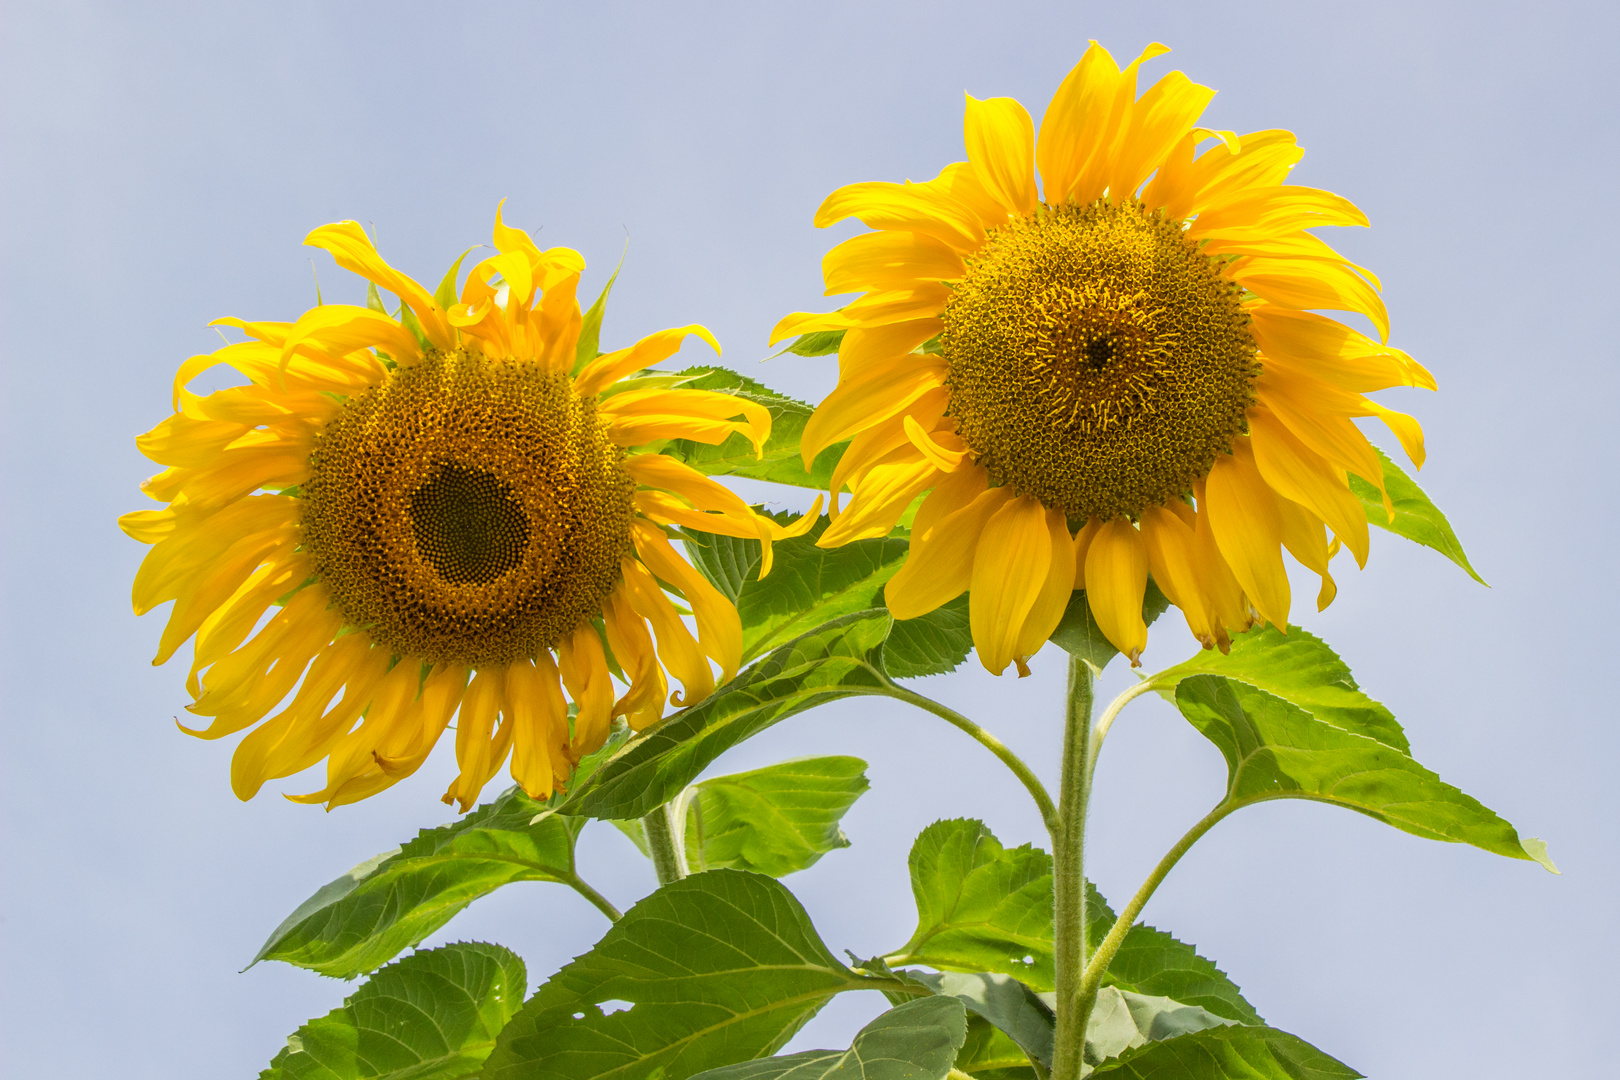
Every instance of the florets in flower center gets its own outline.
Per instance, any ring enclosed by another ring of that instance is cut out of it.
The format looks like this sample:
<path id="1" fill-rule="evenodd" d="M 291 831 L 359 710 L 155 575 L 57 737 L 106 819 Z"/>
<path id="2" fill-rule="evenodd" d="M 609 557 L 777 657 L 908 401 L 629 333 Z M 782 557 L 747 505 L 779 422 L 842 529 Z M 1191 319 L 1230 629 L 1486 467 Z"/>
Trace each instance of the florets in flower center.
<path id="1" fill-rule="evenodd" d="M 945 308 L 943 344 L 958 431 L 996 482 L 1063 510 L 1074 521 L 1130 515 L 1189 491 L 1244 429 L 1244 413 L 1253 400 L 1256 349 L 1237 287 L 1221 275 L 1218 261 L 1202 255 L 1177 224 L 1134 203 L 1047 207 L 992 231 Z"/>
<path id="2" fill-rule="evenodd" d="M 536 654 L 597 613 L 618 579 L 620 558 L 628 552 L 634 483 L 622 467 L 622 454 L 607 438 L 592 401 L 575 394 L 570 379 L 525 363 L 491 363 L 478 351 L 432 354 L 418 366 L 396 371 L 383 386 L 351 398 L 320 436 L 303 494 L 302 535 L 317 570 L 346 619 L 396 651 L 430 660 L 493 666 Z"/>

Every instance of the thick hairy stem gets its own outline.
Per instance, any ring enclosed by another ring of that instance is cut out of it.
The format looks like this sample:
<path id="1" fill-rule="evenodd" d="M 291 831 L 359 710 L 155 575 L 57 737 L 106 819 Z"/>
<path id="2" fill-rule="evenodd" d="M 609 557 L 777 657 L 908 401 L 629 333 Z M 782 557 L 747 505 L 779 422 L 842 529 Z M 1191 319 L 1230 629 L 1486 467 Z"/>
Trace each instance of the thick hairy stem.
<path id="1" fill-rule="evenodd" d="M 1095 995 L 1087 999 L 1082 993 L 1082 977 L 1086 964 L 1086 905 L 1083 850 L 1087 805 L 1090 793 L 1091 749 L 1092 669 L 1082 658 L 1070 657 L 1058 824 L 1054 842 L 1054 922 L 1056 1026 L 1052 1080 L 1077 1080 L 1081 1074 L 1086 1025 Z"/>
<path id="2" fill-rule="evenodd" d="M 675 820 L 675 813 L 684 810 L 684 800 L 677 799 L 658 807 L 642 818 L 642 825 L 659 884 L 663 885 L 678 881 L 689 874 L 684 851 L 684 822 Z"/>
<path id="3" fill-rule="evenodd" d="M 1046 789 L 1027 764 L 993 735 L 977 724 L 946 706 L 891 682 L 885 690 L 892 697 L 907 702 L 944 720 L 966 733 L 987 749 L 1012 771 L 1029 793 L 1037 805 L 1044 824 L 1056 844 L 1059 828 L 1059 813 Z"/>

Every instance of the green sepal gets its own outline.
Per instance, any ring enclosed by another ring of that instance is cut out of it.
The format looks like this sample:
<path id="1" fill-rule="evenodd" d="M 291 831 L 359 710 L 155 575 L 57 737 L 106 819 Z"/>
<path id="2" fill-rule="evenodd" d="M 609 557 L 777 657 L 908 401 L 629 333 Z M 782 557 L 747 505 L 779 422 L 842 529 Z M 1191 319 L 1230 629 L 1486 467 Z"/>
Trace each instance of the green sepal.
<path id="1" fill-rule="evenodd" d="M 460 1080 L 478 1075 L 501 1030 L 518 1010 L 527 988 L 525 965 L 518 956 L 499 946 L 480 943 L 459 943 L 417 952 L 378 971 L 335 1010 L 300 1027 L 260 1076 L 260 1080 Z"/>
<path id="2" fill-rule="evenodd" d="M 1457 536 L 1444 515 L 1421 489 L 1381 450 L 1374 447 L 1382 468 L 1384 485 L 1394 508 L 1393 518 L 1388 516 L 1382 496 L 1375 485 L 1354 474 L 1349 475 L 1350 489 L 1362 503 L 1370 523 L 1439 552 L 1483 585 L 1489 585 L 1472 567 Z"/>
<path id="3" fill-rule="evenodd" d="M 612 288 L 622 267 L 628 248 L 628 243 L 613 273 L 592 305 L 583 315 L 580 333 L 577 342 L 572 374 L 577 377 L 587 364 L 600 355 L 600 334 L 607 301 Z"/>
<path id="4" fill-rule="evenodd" d="M 461 267 L 466 256 L 476 249 L 476 245 L 467 249 L 453 262 L 434 292 L 433 299 L 440 309 L 447 311 L 459 302 L 458 284 Z"/>

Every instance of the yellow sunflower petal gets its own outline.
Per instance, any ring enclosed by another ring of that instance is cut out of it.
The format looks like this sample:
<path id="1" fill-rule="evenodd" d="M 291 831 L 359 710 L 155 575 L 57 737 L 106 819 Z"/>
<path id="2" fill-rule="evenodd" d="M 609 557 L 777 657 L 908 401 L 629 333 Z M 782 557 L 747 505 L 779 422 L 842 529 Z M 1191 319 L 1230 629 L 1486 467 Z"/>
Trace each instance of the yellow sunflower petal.
<path id="1" fill-rule="evenodd" d="M 817 228 L 827 227 L 849 217 L 855 217 L 871 229 L 916 232 L 935 237 L 957 252 L 971 252 L 983 243 L 984 231 L 975 211 L 941 191 L 922 185 L 885 182 L 863 182 L 839 188 L 826 198 L 816 212 L 814 222 Z"/>
<path id="2" fill-rule="evenodd" d="M 555 737 L 559 729 L 567 735 L 567 712 L 556 669 L 549 652 L 542 651 L 538 664 L 523 658 L 508 666 L 505 677 L 505 698 L 512 734 L 511 776 L 529 797 L 540 800 L 549 799 L 554 787 L 553 754 L 562 750 L 561 741 Z"/>
<path id="3" fill-rule="evenodd" d="M 1268 366 L 1282 365 L 1350 392 L 1362 393 L 1398 386 L 1438 389 L 1433 376 L 1405 352 L 1378 344 L 1336 320 L 1308 312 L 1275 307 L 1266 303 L 1247 306 L 1256 338 Z"/>
<path id="4" fill-rule="evenodd" d="M 1346 265 L 1320 259 L 1246 257 L 1238 259 L 1227 267 L 1227 275 L 1250 292 L 1279 307 L 1299 309 L 1324 309 L 1356 312 L 1367 316 L 1379 330 L 1382 339 L 1387 341 L 1389 334 L 1389 318 L 1386 306 L 1374 287 Z"/>
<path id="5" fill-rule="evenodd" d="M 883 231 L 859 234 L 831 249 L 823 258 L 822 265 L 826 296 L 854 292 L 914 291 L 923 283 L 951 280 L 961 277 L 965 268 L 960 255 L 942 242 L 925 234 Z M 927 335 L 900 351 L 908 351 Z"/>
<path id="6" fill-rule="evenodd" d="M 304 244 L 329 251 L 339 266 L 358 274 L 397 296 L 416 316 L 423 332 L 436 347 L 447 350 L 454 348 L 453 336 L 440 308 L 428 291 L 413 279 L 390 266 L 378 253 L 361 225 L 354 221 L 343 221 L 317 228 L 305 237 Z"/>
<path id="7" fill-rule="evenodd" d="M 1149 566 L 1148 555 L 1139 532 L 1123 516 L 1099 525 L 1087 551 L 1085 573 L 1086 594 L 1091 611 L 1105 637 L 1136 666 L 1140 666 L 1140 657 L 1147 644 L 1147 628 L 1141 614 Z"/>
<path id="8" fill-rule="evenodd" d="M 913 501 L 936 482 L 942 474 L 909 445 L 869 469 L 856 489 L 851 503 L 816 541 L 819 547 L 834 547 L 860 539 L 886 536 Z"/>
<path id="9" fill-rule="evenodd" d="M 1166 597 L 1183 613 L 1191 633 L 1207 648 L 1214 647 L 1215 637 L 1210 611 L 1200 586 L 1196 567 L 1193 529 L 1176 513 L 1166 507 L 1150 506 L 1141 511 L 1140 532 L 1152 577 Z"/>
<path id="10" fill-rule="evenodd" d="M 1212 625 L 1217 645 L 1223 653 L 1229 651 L 1230 641 L 1227 631 L 1240 634 L 1250 628 L 1254 621 L 1250 606 L 1241 586 L 1219 550 L 1207 510 L 1207 489 L 1204 481 L 1198 481 L 1194 488 L 1199 507 L 1193 522 L 1194 536 L 1194 560 L 1200 586 L 1218 625 Z"/>
<path id="11" fill-rule="evenodd" d="M 1158 81 L 1130 106 L 1120 136 L 1120 146 L 1106 176 L 1107 188 L 1118 198 L 1129 198 L 1158 167 L 1171 150 L 1192 128 L 1215 94 L 1214 89 L 1194 83 L 1181 72 L 1173 71 Z"/>
<path id="12" fill-rule="evenodd" d="M 1368 521 L 1360 500 L 1349 490 L 1343 473 L 1302 443 L 1265 407 L 1257 407 L 1249 412 L 1250 443 L 1259 472 L 1269 486 L 1280 495 L 1313 511 L 1351 551 L 1359 566 L 1365 566 L 1369 551 Z"/>
<path id="13" fill-rule="evenodd" d="M 1075 573 L 1074 541 L 1061 510 L 1045 509 L 1046 522 L 1051 542 L 1051 555 L 1045 581 L 1018 633 L 1014 656 L 1021 676 L 1028 674 L 1027 660 L 1040 650 L 1061 621 L 1073 592 Z"/>
<path id="14" fill-rule="evenodd" d="M 962 440 L 952 432 L 928 432 L 911 415 L 903 417 L 903 427 L 910 442 L 925 458 L 943 473 L 953 472 L 968 459 L 968 451 Z"/>
<path id="15" fill-rule="evenodd" d="M 281 349 L 281 361 L 286 364 L 297 352 L 310 352 L 317 358 L 341 356 L 361 349 L 380 348 L 401 364 L 414 364 L 421 360 L 421 349 L 411 332 L 390 317 L 366 307 L 331 304 L 310 309 L 297 320 Z"/>
<path id="16" fill-rule="evenodd" d="M 945 386 L 946 368 L 937 356 L 909 354 L 883 363 L 870 365 L 839 384 L 817 408 L 805 426 L 801 439 L 801 456 L 807 467 L 823 449 L 904 412 L 926 395 Z"/>
<path id="17" fill-rule="evenodd" d="M 1282 523 L 1277 506 L 1277 498 L 1258 471 L 1247 438 L 1235 441 L 1232 454 L 1219 457 L 1205 482 L 1208 500 L 1206 511 L 1221 555 L 1260 614 L 1275 627 L 1286 630 L 1290 603 L 1289 583 L 1281 557 Z"/>
<path id="18" fill-rule="evenodd" d="M 720 444 L 734 432 L 746 435 L 760 456 L 771 429 L 770 412 L 757 403 L 735 395 L 703 390 L 652 389 L 629 391 L 614 395 L 601 404 L 598 411 L 609 423 L 609 437 L 619 446 L 641 445 L 663 438 L 687 438 L 710 444 Z"/>
<path id="19" fill-rule="evenodd" d="M 988 489 L 989 483 L 988 473 L 982 467 L 970 466 L 955 471 L 941 480 L 921 503 L 912 523 L 911 533 L 913 544 L 925 541 L 935 529 L 936 525 L 947 517 L 971 503 Z"/>
<path id="20" fill-rule="evenodd" d="M 621 564 L 624 581 L 623 596 L 635 614 L 650 624 L 656 637 L 659 660 L 672 676 L 682 684 L 683 692 L 671 693 L 670 702 L 678 706 L 691 705 L 708 696 L 714 688 L 713 673 L 698 643 L 682 621 L 679 614 L 660 588 L 650 572 L 638 560 L 625 558 Z"/>
<path id="21" fill-rule="evenodd" d="M 693 324 L 679 328 L 664 330 L 645 337 L 628 348 L 605 354 L 587 364 L 575 381 L 576 391 L 585 396 L 595 395 L 627 375 L 667 359 L 679 351 L 687 336 L 698 336 L 712 347 L 718 356 L 722 350 L 711 332 L 703 326 Z"/>
<path id="22" fill-rule="evenodd" d="M 1026 109 L 1013 98 L 993 98 L 980 101 L 967 94 L 964 121 L 965 143 L 969 160 L 986 190 L 1009 212 L 1023 214 L 1032 213 L 1038 201 L 1034 171 L 1034 125 Z"/>
<path id="23" fill-rule="evenodd" d="M 1364 213 L 1348 200 L 1331 192 L 1300 186 L 1285 186 L 1240 190 L 1217 200 L 1201 211 L 1187 229 L 1187 235 L 1193 239 L 1216 238 L 1235 240 L 1262 240 L 1317 226 L 1367 226 L 1369 222 Z"/>
<path id="24" fill-rule="evenodd" d="M 630 687 L 614 705 L 613 716 L 625 716 L 632 730 L 643 730 L 662 717 L 668 689 L 646 622 L 631 608 L 622 584 L 609 597 L 603 609 L 604 625 L 608 644 L 630 682 Z"/>
<path id="25" fill-rule="evenodd" d="M 1101 520 L 1093 518 L 1088 521 L 1074 537 L 1075 569 L 1074 587 L 1078 589 L 1085 588 L 1085 567 L 1091 544 L 1104 524 Z"/>
<path id="26" fill-rule="evenodd" d="M 1329 563 L 1336 548 L 1330 547 L 1325 534 L 1325 526 L 1321 519 L 1299 504 L 1285 498 L 1276 500 L 1282 527 L 1282 544 L 1301 565 L 1318 574 L 1321 580 L 1317 603 L 1318 611 L 1324 610 L 1336 596 L 1336 585 L 1329 571 Z"/>
<path id="27" fill-rule="evenodd" d="M 574 733 L 568 747 L 569 756 L 575 761 L 601 747 L 609 734 L 615 695 L 601 639 L 593 624 L 583 622 L 557 646 L 557 665 L 563 684 L 577 707 L 574 723 Z"/>
<path id="28" fill-rule="evenodd" d="M 456 724 L 456 755 L 460 771 L 441 800 L 446 803 L 456 802 L 460 812 L 465 813 L 474 805 L 483 788 L 504 763 L 510 746 L 512 726 L 509 718 L 497 727 L 504 695 L 504 668 L 478 670 L 467 688 Z"/>
<path id="29" fill-rule="evenodd" d="M 1019 633 L 1046 584 L 1053 552 L 1045 509 L 1033 497 L 1021 496 L 1006 501 L 985 523 L 974 553 L 969 602 L 970 628 L 982 665 L 994 674 L 1000 675 L 1017 655 Z"/>
<path id="30" fill-rule="evenodd" d="M 1109 52 L 1093 39 L 1080 61 L 1070 72 L 1054 95 L 1043 118 L 1036 147 L 1036 161 L 1043 183 L 1046 202 L 1053 204 L 1065 202 L 1108 124 L 1119 78 L 1119 69 Z"/>
<path id="31" fill-rule="evenodd" d="M 721 682 L 729 681 L 739 668 L 742 650 L 742 629 L 737 609 L 705 577 L 676 553 L 662 530 L 643 521 L 632 523 L 632 536 L 638 556 L 657 577 L 679 589 L 691 607 L 699 632 L 699 639 L 705 651 L 722 669 Z"/>
<path id="32" fill-rule="evenodd" d="M 987 521 L 1011 499 L 1011 492 L 1004 488 L 986 490 L 980 482 L 978 492 L 970 497 L 973 473 L 983 477 L 982 470 L 963 470 L 946 479 L 929 499 L 945 494 L 933 513 L 941 515 L 924 531 L 914 531 L 912 544 L 904 564 L 885 586 L 885 604 L 896 619 L 917 618 L 958 597 L 972 585 L 977 547 Z"/>
<path id="33" fill-rule="evenodd" d="M 1087 203 L 1103 195 L 1114 173 L 1129 130 L 1137 98 L 1136 93 L 1138 70 L 1141 64 L 1170 50 L 1161 44 L 1153 43 L 1113 80 L 1112 93 L 1098 103 L 1096 116 L 1100 123 L 1094 130 L 1095 142 L 1090 153 L 1067 192 L 1067 198 L 1079 203 Z M 1111 193 L 1118 199 L 1130 198 L 1131 192 L 1121 191 Z M 1049 192 L 1048 201 L 1053 201 Z"/>
<path id="34" fill-rule="evenodd" d="M 869 366 L 911 353 L 920 345 L 940 332 L 943 324 L 937 316 L 923 319 L 877 326 L 850 329 L 845 335 L 838 352 L 840 378 L 852 376 Z"/>

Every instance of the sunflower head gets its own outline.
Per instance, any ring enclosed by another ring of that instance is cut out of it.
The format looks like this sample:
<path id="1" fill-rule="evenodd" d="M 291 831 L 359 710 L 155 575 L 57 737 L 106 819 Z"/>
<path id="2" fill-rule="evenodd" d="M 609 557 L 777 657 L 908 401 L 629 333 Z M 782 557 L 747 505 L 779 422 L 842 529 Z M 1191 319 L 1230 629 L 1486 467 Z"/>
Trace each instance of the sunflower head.
<path id="1" fill-rule="evenodd" d="M 192 734 L 212 739 L 253 727 L 233 755 L 232 787 L 248 799 L 267 781 L 327 760 L 327 786 L 296 800 L 337 805 L 372 795 L 417 770 L 454 717 L 460 774 L 444 797 L 466 809 L 505 762 L 529 795 L 548 797 L 583 755 L 601 746 L 617 716 L 639 730 L 658 719 L 667 705 L 698 701 L 737 669 L 742 642 L 736 608 L 674 551 L 663 526 L 681 523 L 762 542 L 767 570 L 771 541 L 795 532 L 751 511 L 732 492 L 654 448 L 675 437 L 716 444 L 738 431 L 761 447 L 771 424 L 764 408 L 738 397 L 630 378 L 675 353 L 689 334 L 719 346 L 701 325 L 657 332 L 626 349 L 601 355 L 575 296 L 584 260 L 567 248 L 542 249 L 496 216 L 493 256 L 476 264 L 457 292 L 460 259 L 434 294 L 384 262 L 356 222 L 321 227 L 306 239 L 372 283 L 369 306 L 319 305 L 289 324 L 222 319 L 248 339 L 185 362 L 174 380 L 175 414 L 137 441 L 165 469 L 142 487 L 166 507 L 124 515 L 122 526 L 152 547 L 134 582 L 136 613 L 174 601 L 155 663 L 195 637 L 188 710 L 212 721 Z M 216 364 L 233 368 L 247 383 L 199 396 L 185 386 Z M 386 310 L 376 288 L 398 296 L 398 310 Z M 676 600 L 694 615 L 694 636 Z"/>
<path id="2" fill-rule="evenodd" d="M 1095 42 L 1053 96 L 1038 136 L 1028 112 L 1013 99 L 966 100 L 966 157 L 926 183 L 858 183 L 832 193 L 815 216 L 820 227 L 854 216 L 873 229 L 837 246 L 822 263 L 828 294 L 863 293 L 839 312 L 788 315 L 772 335 L 842 331 L 839 384 L 805 427 L 806 462 L 827 446 L 851 440 L 832 477 L 834 522 L 818 542 L 829 546 L 884 534 L 916 502 L 909 559 L 885 590 L 896 618 L 917 617 L 970 589 L 970 622 L 982 662 L 995 673 L 1025 662 L 1058 625 L 1073 590 L 1083 588 L 1099 627 L 1135 664 L 1147 641 L 1140 607 L 1150 573 L 1207 648 L 1262 620 L 1285 628 L 1291 600 L 1282 551 L 1321 576 L 1320 607 L 1336 594 L 1328 563 L 1343 545 L 1365 563 L 1368 521 L 1347 476 L 1383 487 L 1382 467 L 1354 418 L 1381 417 L 1420 466 L 1424 450 L 1417 422 L 1363 396 L 1388 386 L 1435 386 L 1420 364 L 1383 343 L 1389 327 L 1377 280 L 1307 230 L 1320 225 L 1366 225 L 1365 216 L 1340 195 L 1283 183 L 1301 153 L 1288 131 L 1236 133 L 1197 126 L 1214 92 L 1173 71 L 1138 96 L 1138 66 L 1167 49 L 1154 44 L 1124 70 Z M 1379 329 L 1376 342 L 1317 310 L 1360 313 Z M 837 495 L 848 486 L 854 497 L 840 512 Z"/>

